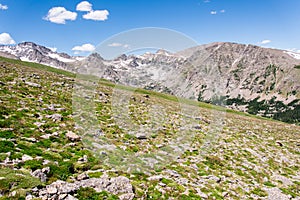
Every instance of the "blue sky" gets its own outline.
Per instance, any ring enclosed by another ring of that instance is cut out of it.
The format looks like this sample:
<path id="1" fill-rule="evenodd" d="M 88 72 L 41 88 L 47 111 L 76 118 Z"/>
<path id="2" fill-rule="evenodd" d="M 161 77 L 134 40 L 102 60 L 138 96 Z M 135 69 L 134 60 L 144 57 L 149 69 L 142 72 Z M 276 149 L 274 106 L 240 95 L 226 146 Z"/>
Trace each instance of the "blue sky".
<path id="1" fill-rule="evenodd" d="M 84 50 L 90 51 L 101 42 L 115 34 L 135 28 L 150 27 L 158 27 L 172 29 L 186 34 L 201 44 L 219 41 L 234 42 L 286 49 L 300 50 L 300 0 L 294 0 L 150 0 L 90 0 L 84 3 L 80 0 L 0 0 L 0 43 L 19 43 L 25 41 L 31 41 L 49 47 L 57 48 L 57 52 L 65 52 L 71 54 L 80 53 Z"/>

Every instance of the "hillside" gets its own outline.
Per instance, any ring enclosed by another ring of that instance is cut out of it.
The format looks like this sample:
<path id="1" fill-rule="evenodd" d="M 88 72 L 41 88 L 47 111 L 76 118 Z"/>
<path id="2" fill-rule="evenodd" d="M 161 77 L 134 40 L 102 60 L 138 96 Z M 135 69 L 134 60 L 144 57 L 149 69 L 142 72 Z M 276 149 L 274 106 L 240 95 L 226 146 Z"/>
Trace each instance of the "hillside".
<path id="1" fill-rule="evenodd" d="M 142 88 L 174 95 L 179 97 L 202 101 L 225 106 L 229 108 L 279 120 L 290 123 L 300 123 L 300 91 L 299 54 L 284 50 L 265 48 L 259 46 L 224 42 L 219 42 L 198 46 L 173 53 L 161 49 L 155 53 L 146 53 L 142 55 L 121 55 L 112 60 L 106 60 L 96 52 L 86 58 L 74 57 L 61 53 L 54 52 L 48 48 L 28 42 L 12 46 L 0 46 L 0 51 L 7 56 L 44 64 L 76 73 L 92 74 L 119 84 Z"/>
<path id="2" fill-rule="evenodd" d="M 1 199 L 32 199 L 37 197 L 43 199 L 195 199 L 300 199 L 300 127 L 254 116 L 191 100 L 179 99 L 174 96 L 114 84 L 104 80 L 98 80 L 93 77 L 80 77 L 68 72 L 38 64 L 13 60 L 0 57 L 0 138 L 0 191 Z M 89 103 L 93 103 L 94 107 L 90 111 Z M 125 101 L 116 101 L 122 97 Z"/>

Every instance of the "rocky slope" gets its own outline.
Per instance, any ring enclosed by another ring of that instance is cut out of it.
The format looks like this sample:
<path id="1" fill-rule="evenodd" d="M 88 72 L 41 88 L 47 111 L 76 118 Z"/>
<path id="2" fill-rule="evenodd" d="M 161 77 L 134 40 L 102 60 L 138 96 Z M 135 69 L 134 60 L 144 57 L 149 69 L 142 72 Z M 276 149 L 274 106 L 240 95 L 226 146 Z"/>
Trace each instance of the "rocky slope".
<path id="1" fill-rule="evenodd" d="M 298 200 L 300 196 L 300 137 L 300 130 L 299 126 L 273 121 L 194 101 L 178 99 L 173 96 L 118 85 L 102 80 L 97 83 L 84 78 L 80 79 L 71 73 L 40 65 L 13 60 L 0 58 L 0 199 L 62 199 L 182 199 L 287 199 Z M 85 126 L 93 114 L 96 118 L 96 125 Z M 85 109 L 89 102 L 94 102 L 93 110 Z M 128 96 L 130 101 L 118 101 Z M 130 118 L 118 119 L 125 114 Z M 76 101 L 82 109 L 78 109 Z M 82 93 L 76 91 L 87 91 Z"/>
<path id="2" fill-rule="evenodd" d="M 299 122 L 300 118 L 298 113 L 291 120 L 286 116 L 295 110 L 300 110 L 299 104 L 300 94 L 300 90 L 299 55 L 293 53 L 280 50 L 263 48 L 256 46 L 231 43 L 212 43 L 214 44 L 203 45 L 173 54 L 161 50 L 154 54 L 149 53 L 139 56 L 129 56 L 123 55 L 111 61 L 103 60 L 100 55 L 94 54 L 90 55 L 87 59 L 76 63 L 72 66 L 77 66 L 72 70 L 82 73 L 88 73 L 123 84 L 173 94 L 180 97 L 215 103 L 239 110 L 270 117 L 274 117 L 277 119 L 294 123 Z"/>
<path id="3" fill-rule="evenodd" d="M 172 94 L 181 97 L 220 104 L 235 109 L 261 115 L 275 118 L 281 120 L 295 123 L 299 122 L 300 118 L 298 113 L 291 120 L 286 117 L 296 110 L 300 110 L 299 100 L 300 98 L 300 55 L 295 53 L 281 50 L 258 47 L 259 46 L 220 42 L 199 46 L 179 52 L 174 54 L 163 50 L 153 53 L 147 53 L 139 56 L 131 55 L 122 55 L 113 60 L 105 60 L 97 53 L 92 54 L 84 60 L 73 58 L 64 54 L 57 54 L 49 53 L 50 50 L 30 43 L 26 43 L 20 44 L 15 47 L 0 46 L 0 51 L 4 51 L 12 54 L 18 57 L 36 62 L 43 63 L 77 73 L 92 74 L 105 79 L 110 80 L 116 83 Z"/>
<path id="4" fill-rule="evenodd" d="M 57 68 L 64 69 L 67 65 L 67 63 L 74 62 L 81 59 L 80 57 L 72 57 L 64 53 L 58 53 L 46 47 L 30 42 L 24 42 L 14 46 L 9 45 L 11 46 L 0 45 L 0 51 L 2 54 L 2 56 L 12 58 L 17 58 L 23 61 L 28 61 L 43 64 Z"/>

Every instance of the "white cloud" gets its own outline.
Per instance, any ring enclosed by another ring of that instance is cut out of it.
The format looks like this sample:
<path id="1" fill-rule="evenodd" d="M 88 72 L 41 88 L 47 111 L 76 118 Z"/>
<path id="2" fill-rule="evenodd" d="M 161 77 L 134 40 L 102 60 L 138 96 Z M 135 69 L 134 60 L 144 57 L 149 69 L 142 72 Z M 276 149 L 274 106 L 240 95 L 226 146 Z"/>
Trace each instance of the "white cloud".
<path id="1" fill-rule="evenodd" d="M 94 10 L 96 11 L 91 11 L 88 13 L 84 15 L 83 16 L 84 19 L 86 19 L 98 21 L 104 21 L 108 19 L 109 12 L 106 10 Z"/>
<path id="2" fill-rule="evenodd" d="M 110 47 L 117 47 L 130 48 L 130 45 L 126 44 L 118 43 L 112 43 L 107 45 Z"/>
<path id="3" fill-rule="evenodd" d="M 67 10 L 63 7 L 54 7 L 49 10 L 47 15 L 44 19 L 54 23 L 61 24 L 65 24 L 67 19 L 72 21 L 76 20 L 77 16 L 77 14 L 76 12 L 72 12 Z"/>
<path id="4" fill-rule="evenodd" d="M 210 3 L 210 0 L 204 0 L 204 3 Z"/>
<path id="5" fill-rule="evenodd" d="M 217 14 L 217 11 L 211 11 L 210 14 L 215 15 Z"/>
<path id="6" fill-rule="evenodd" d="M 10 45 L 15 44 L 15 42 L 12 38 L 8 33 L 1 33 L 0 36 L 0 44 L 5 45 Z"/>
<path id="7" fill-rule="evenodd" d="M 264 40 L 259 43 L 261 44 L 267 44 L 271 43 L 271 40 Z"/>
<path id="8" fill-rule="evenodd" d="M 6 5 L 0 4 L 0 10 L 7 10 L 8 8 L 8 6 Z"/>
<path id="9" fill-rule="evenodd" d="M 119 47 L 123 45 L 124 44 L 118 43 L 112 43 L 107 45 L 110 47 Z"/>
<path id="10" fill-rule="evenodd" d="M 80 2 L 78 5 L 77 3 L 76 10 L 79 11 L 92 11 L 92 4 L 87 1 L 84 1 Z"/>
<path id="11" fill-rule="evenodd" d="M 224 13 L 226 12 L 226 11 L 224 9 L 219 12 Z"/>
<path id="12" fill-rule="evenodd" d="M 79 54 L 81 52 L 91 52 L 95 50 L 95 46 L 91 44 L 84 44 L 80 46 L 76 46 L 71 49 L 74 51 L 76 51 L 75 54 Z"/>
<path id="13" fill-rule="evenodd" d="M 124 44 L 123 47 L 126 48 L 130 48 L 130 45 L 126 44 Z"/>

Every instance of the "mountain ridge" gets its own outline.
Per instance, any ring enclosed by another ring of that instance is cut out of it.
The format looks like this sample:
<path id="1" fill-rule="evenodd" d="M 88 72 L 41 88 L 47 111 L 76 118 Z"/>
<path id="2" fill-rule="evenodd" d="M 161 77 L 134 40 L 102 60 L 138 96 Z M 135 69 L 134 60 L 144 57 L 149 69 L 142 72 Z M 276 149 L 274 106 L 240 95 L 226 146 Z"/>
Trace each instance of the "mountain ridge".
<path id="1" fill-rule="evenodd" d="M 0 46 L 0 51 L 12 54 L 20 59 L 47 64 L 54 67 L 77 73 L 90 74 L 121 84 L 148 89 L 171 94 L 181 97 L 223 105 L 238 110 L 271 117 L 280 112 L 289 112 L 297 107 L 300 97 L 300 75 L 299 70 L 296 66 L 300 65 L 299 54 L 290 51 L 260 47 L 255 45 L 224 42 L 217 42 L 193 47 L 179 52 L 171 53 L 164 50 L 159 50 L 155 53 L 147 53 L 140 55 L 122 55 L 112 60 L 105 60 L 96 51 L 86 58 L 72 57 L 62 53 L 56 53 L 47 48 L 31 43 L 24 42 L 15 46 Z M 253 103 L 254 107 L 250 108 Z"/>

